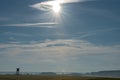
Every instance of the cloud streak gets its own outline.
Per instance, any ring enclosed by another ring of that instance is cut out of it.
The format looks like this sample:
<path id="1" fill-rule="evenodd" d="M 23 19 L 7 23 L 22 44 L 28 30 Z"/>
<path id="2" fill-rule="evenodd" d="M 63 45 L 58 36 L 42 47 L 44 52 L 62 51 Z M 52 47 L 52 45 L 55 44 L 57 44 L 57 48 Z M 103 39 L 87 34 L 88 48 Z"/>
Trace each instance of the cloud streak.
<path id="1" fill-rule="evenodd" d="M 49 28 L 53 28 L 59 23 L 50 22 L 52 23 L 32 23 L 20 24 L 12 24 L 0 25 L 1 26 L 9 26 L 22 27 L 44 27 Z"/>
<path id="2" fill-rule="evenodd" d="M 49 54 L 60 54 L 58 55 L 67 54 L 71 55 L 90 54 L 98 54 L 105 53 L 109 54 L 114 53 L 118 53 L 120 52 L 119 47 L 120 49 L 120 45 L 106 46 L 98 46 L 87 41 L 82 40 L 78 40 L 64 39 L 60 39 L 56 40 L 47 40 L 41 43 L 37 42 L 29 44 L 20 44 L 13 42 L 9 44 L 0 44 L 0 48 L 3 49 L 4 47 L 5 51 L 3 52 L 8 53 L 6 52 L 7 50 L 9 54 L 9 50 L 11 50 L 11 49 L 15 51 L 16 51 L 16 49 L 22 50 L 20 51 L 23 52 L 22 54 L 24 54 L 24 51 L 27 51 L 33 53 L 31 52 L 37 53 L 42 52 L 40 53 Z M 13 54 L 15 53 L 10 53 Z"/>
<path id="3" fill-rule="evenodd" d="M 47 11 L 51 10 L 52 8 L 51 4 L 55 4 L 57 2 L 61 4 L 75 3 L 89 1 L 94 1 L 92 0 L 54 0 L 50 1 L 45 1 L 31 5 L 29 6 L 40 10 Z"/>

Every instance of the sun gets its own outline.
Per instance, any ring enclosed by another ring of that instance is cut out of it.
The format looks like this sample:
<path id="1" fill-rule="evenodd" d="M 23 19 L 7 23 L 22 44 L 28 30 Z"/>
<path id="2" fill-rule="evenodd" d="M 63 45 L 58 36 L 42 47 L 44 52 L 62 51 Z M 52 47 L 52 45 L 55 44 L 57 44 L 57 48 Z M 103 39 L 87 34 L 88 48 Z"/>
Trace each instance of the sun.
<path id="1" fill-rule="evenodd" d="M 57 4 L 53 4 L 52 9 L 55 13 L 59 13 L 61 11 L 61 7 L 59 3 L 55 3 Z"/>
<path id="2" fill-rule="evenodd" d="M 50 4 L 52 7 L 53 12 L 58 13 L 61 11 L 61 4 L 60 6 L 61 2 L 58 0 L 54 0 L 56 1 L 52 1 Z"/>

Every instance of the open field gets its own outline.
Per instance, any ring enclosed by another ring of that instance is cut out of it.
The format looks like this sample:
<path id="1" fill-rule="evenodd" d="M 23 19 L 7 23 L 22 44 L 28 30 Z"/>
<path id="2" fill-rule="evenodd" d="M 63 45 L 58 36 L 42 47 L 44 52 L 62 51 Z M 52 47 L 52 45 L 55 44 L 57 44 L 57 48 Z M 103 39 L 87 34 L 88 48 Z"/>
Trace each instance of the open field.
<path id="1" fill-rule="evenodd" d="M 105 78 L 91 77 L 87 77 L 73 76 L 0 76 L 0 80 L 120 80 L 120 78 Z"/>

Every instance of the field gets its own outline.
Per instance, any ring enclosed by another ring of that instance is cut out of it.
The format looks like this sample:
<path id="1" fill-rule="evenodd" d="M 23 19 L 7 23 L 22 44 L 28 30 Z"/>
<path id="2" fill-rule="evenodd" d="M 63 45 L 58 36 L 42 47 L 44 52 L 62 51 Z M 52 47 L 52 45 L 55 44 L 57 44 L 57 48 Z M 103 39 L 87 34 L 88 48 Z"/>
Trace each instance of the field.
<path id="1" fill-rule="evenodd" d="M 73 76 L 0 76 L 0 80 L 120 80 L 120 78 L 105 78 L 91 77 L 87 77 Z"/>

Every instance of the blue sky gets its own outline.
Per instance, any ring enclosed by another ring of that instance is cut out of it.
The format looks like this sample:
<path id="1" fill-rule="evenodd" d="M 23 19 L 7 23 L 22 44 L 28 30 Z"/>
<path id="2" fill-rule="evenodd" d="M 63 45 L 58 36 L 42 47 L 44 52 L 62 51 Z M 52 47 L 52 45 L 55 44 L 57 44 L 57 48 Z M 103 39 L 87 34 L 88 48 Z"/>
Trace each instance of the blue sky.
<path id="1" fill-rule="evenodd" d="M 120 9 L 119 11 L 120 5 L 120 0 L 75 0 L 77 1 L 67 0 L 72 2 L 61 4 L 61 12 L 57 15 L 50 10 L 41 10 L 40 6 L 35 7 L 33 6 L 42 2 L 47 2 L 44 0 L 0 0 L 0 71 L 15 71 L 16 67 L 21 67 L 21 71 L 40 72 L 44 71 L 63 72 L 87 72 L 103 70 L 120 70 L 120 35 Z"/>

